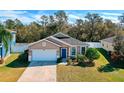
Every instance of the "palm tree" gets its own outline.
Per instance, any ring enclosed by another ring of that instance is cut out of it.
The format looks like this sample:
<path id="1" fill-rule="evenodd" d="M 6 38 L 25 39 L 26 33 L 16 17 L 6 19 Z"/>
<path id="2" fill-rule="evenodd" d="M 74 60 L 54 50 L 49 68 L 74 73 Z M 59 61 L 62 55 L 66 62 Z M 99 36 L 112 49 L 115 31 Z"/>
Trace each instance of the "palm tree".
<path id="1" fill-rule="evenodd" d="M 6 56 L 9 48 L 9 45 L 12 39 L 12 35 L 11 32 L 6 29 L 5 29 L 4 25 L 0 23 L 0 40 L 3 45 L 5 49 L 5 54 Z M 1 57 L 3 60 L 2 54 Z"/>

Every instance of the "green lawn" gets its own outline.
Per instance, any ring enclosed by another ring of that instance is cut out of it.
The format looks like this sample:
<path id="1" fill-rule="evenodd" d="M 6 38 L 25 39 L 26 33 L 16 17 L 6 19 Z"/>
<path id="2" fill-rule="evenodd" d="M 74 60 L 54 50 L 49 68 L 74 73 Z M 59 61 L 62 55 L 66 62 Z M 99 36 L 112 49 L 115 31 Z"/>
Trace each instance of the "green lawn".
<path id="1" fill-rule="evenodd" d="M 99 72 L 97 69 L 97 67 L 100 67 L 101 65 L 105 65 L 109 63 L 107 57 L 105 53 L 104 56 L 105 54 L 105 58 L 100 52 L 102 51 L 98 52 L 100 53 L 100 58 L 94 62 L 97 64 L 93 67 L 88 67 L 72 66 L 68 66 L 62 65 L 62 64 L 57 66 L 57 81 L 62 82 L 119 82 L 124 81 L 124 69 L 120 69 L 115 71 L 109 72 Z"/>
<path id="2" fill-rule="evenodd" d="M 12 55 L 5 60 L 5 65 L 1 66 L 0 67 L 0 82 L 14 82 L 18 80 L 18 79 L 24 71 L 27 66 L 28 66 L 28 62 L 23 62 L 23 56 L 19 56 L 22 54 L 16 53 L 14 54 L 10 54 Z"/>

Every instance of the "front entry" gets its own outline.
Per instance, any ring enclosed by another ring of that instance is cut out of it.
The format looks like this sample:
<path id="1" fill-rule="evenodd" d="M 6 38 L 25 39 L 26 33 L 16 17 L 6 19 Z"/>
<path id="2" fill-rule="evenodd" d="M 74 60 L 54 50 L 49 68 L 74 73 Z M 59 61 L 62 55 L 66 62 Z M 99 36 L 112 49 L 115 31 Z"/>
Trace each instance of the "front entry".
<path id="1" fill-rule="evenodd" d="M 61 48 L 61 56 L 62 58 L 66 58 L 67 56 L 67 49 L 65 48 Z"/>

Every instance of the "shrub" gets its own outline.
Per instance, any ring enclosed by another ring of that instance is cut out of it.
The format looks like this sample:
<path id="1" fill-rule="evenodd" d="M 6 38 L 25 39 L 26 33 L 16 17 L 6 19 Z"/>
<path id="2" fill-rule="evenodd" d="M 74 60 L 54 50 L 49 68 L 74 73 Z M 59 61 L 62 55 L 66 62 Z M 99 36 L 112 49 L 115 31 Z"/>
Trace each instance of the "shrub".
<path id="1" fill-rule="evenodd" d="M 88 60 L 86 56 L 84 55 L 79 54 L 77 57 L 78 62 L 87 62 Z"/>
<path id="2" fill-rule="evenodd" d="M 77 58 L 77 56 L 73 56 L 73 58 L 71 55 L 70 59 L 71 59 L 73 64 L 77 64 L 78 63 Z"/>
<path id="3" fill-rule="evenodd" d="M 101 72 L 111 72 L 119 69 L 117 68 L 115 68 L 109 64 L 105 65 L 103 65 L 97 68 L 98 71 Z"/>
<path id="4" fill-rule="evenodd" d="M 74 56 L 69 57 L 73 60 L 75 60 L 77 58 Z"/>
<path id="5" fill-rule="evenodd" d="M 95 65 L 95 63 L 90 61 L 89 60 L 85 55 L 78 55 L 77 58 L 79 63 L 78 64 L 79 66 L 86 67 L 91 67 Z"/>
<path id="6" fill-rule="evenodd" d="M 79 63 L 82 62 L 83 62 L 83 55 L 79 54 L 78 56 L 77 54 L 77 59 Z"/>
<path id="7" fill-rule="evenodd" d="M 22 53 L 19 57 L 19 61 L 22 62 L 28 62 L 28 50 L 25 50 L 24 53 Z"/>
<path id="8" fill-rule="evenodd" d="M 71 65 L 72 63 L 72 59 L 68 58 L 67 59 L 67 65 Z"/>
<path id="9" fill-rule="evenodd" d="M 0 64 L 3 64 L 4 63 L 4 59 L 2 57 L 0 60 Z"/>
<path id="10" fill-rule="evenodd" d="M 57 63 L 61 63 L 62 62 L 62 58 L 58 58 L 57 61 Z"/>
<path id="11" fill-rule="evenodd" d="M 87 49 L 86 53 L 86 57 L 92 62 L 96 59 L 97 59 L 101 56 L 100 55 L 97 50 L 93 48 L 88 48 L 90 49 Z"/>

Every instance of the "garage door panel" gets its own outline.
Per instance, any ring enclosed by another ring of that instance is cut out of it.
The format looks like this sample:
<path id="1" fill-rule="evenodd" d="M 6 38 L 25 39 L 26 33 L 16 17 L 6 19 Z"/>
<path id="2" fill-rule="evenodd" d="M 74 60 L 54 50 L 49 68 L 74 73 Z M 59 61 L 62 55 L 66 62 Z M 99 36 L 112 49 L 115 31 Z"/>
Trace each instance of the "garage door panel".
<path id="1" fill-rule="evenodd" d="M 57 59 L 57 57 L 56 50 L 51 49 L 41 50 L 43 49 L 39 49 L 35 50 L 32 50 L 32 61 L 56 61 Z"/>

